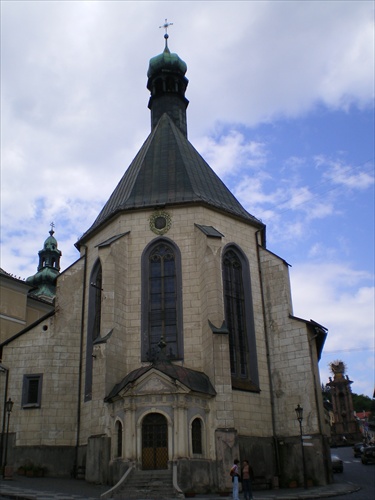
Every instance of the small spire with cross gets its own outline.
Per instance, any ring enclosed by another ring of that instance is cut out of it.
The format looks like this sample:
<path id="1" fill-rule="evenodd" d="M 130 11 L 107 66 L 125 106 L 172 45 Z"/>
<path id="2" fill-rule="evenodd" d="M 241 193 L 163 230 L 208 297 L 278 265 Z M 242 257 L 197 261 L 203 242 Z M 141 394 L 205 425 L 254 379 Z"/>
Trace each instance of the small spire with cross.
<path id="1" fill-rule="evenodd" d="M 165 23 L 162 25 L 158 27 L 160 28 L 164 28 L 165 30 L 164 39 L 165 37 L 166 49 L 167 47 L 167 41 L 169 37 L 168 32 L 168 28 L 174 24 L 172 23 L 168 23 L 167 19 L 165 19 Z"/>
<path id="2" fill-rule="evenodd" d="M 51 235 L 51 237 L 54 233 L 54 228 L 55 226 L 54 222 L 52 222 L 50 223 L 51 229 L 49 232 Z"/>

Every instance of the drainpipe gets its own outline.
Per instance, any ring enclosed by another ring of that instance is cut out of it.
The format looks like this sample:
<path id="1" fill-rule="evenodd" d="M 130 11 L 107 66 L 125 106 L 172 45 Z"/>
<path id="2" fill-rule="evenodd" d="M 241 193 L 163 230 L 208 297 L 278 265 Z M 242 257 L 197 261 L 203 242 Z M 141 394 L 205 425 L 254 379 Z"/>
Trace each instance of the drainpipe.
<path id="1" fill-rule="evenodd" d="M 4 436 L 5 432 L 6 412 L 6 405 L 8 394 L 9 369 L 0 364 L 0 372 L 6 373 L 4 396 L 3 416 L 2 427 L 0 445 L 0 471 L 1 471 L 3 464 L 3 454 Z"/>
<path id="2" fill-rule="evenodd" d="M 322 399 L 321 392 L 318 392 L 320 388 L 320 384 L 317 384 L 316 376 L 316 372 L 313 365 L 312 369 L 314 380 L 314 389 L 315 403 L 317 410 L 317 414 L 319 431 L 321 438 L 321 442 L 325 467 L 324 468 L 326 484 L 329 484 L 330 480 L 328 462 L 329 464 L 329 458 L 327 455 L 327 449 L 325 439 L 325 435 L 323 432 L 323 426 L 320 409 L 322 404 L 319 400 L 319 398 Z M 317 333 L 310 339 L 309 339 L 310 359 L 311 360 L 315 359 L 312 352 L 312 344 L 316 337 L 318 337 Z"/>
<path id="3" fill-rule="evenodd" d="M 258 238 L 260 231 L 259 229 L 255 234 L 256 242 L 257 253 L 260 285 L 261 292 L 262 308 L 264 320 L 265 336 L 266 349 L 267 357 L 267 365 L 269 377 L 270 391 L 271 410 L 272 422 L 272 433 L 276 458 L 276 476 L 280 476 L 280 462 L 278 446 L 277 438 L 275 434 L 275 430 L 276 426 L 275 421 L 275 413 L 274 394 L 270 361 L 269 351 L 268 331 L 265 302 L 264 293 L 262 271 L 261 267 L 260 252 L 260 244 Z"/>
<path id="4" fill-rule="evenodd" d="M 83 358 L 84 325 L 85 304 L 86 290 L 87 262 L 87 246 L 83 245 L 85 250 L 84 259 L 84 265 L 82 298 L 81 315 L 80 340 L 79 366 L 78 379 L 77 409 L 77 421 L 76 428 L 77 426 L 76 438 L 75 453 L 73 469 L 73 474 L 76 478 L 78 467 L 78 457 L 80 437 L 81 417 L 82 376 Z"/>

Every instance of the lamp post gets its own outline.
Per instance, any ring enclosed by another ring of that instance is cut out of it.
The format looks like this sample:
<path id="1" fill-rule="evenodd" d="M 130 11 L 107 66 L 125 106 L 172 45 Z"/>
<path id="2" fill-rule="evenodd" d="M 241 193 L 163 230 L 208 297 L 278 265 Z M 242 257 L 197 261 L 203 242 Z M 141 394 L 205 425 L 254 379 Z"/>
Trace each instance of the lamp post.
<path id="1" fill-rule="evenodd" d="M 11 414 L 14 403 L 11 399 L 10 397 L 7 402 L 5 404 L 5 410 L 7 414 L 7 422 L 6 437 L 5 441 L 4 460 L 3 465 L 4 471 L 7 464 L 7 460 L 8 442 L 9 425 L 10 415 Z"/>
<path id="2" fill-rule="evenodd" d="M 303 439 L 302 428 L 303 412 L 303 408 L 302 408 L 299 403 L 295 409 L 295 410 L 298 422 L 299 422 L 300 430 L 301 449 L 302 453 L 303 471 L 303 478 L 304 488 L 307 489 L 306 467 L 305 460 L 304 448 Z"/>

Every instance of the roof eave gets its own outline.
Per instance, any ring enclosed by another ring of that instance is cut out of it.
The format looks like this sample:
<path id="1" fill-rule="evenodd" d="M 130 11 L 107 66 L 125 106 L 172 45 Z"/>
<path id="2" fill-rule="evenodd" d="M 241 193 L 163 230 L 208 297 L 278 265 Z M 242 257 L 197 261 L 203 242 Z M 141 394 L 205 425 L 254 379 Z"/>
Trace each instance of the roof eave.
<path id="1" fill-rule="evenodd" d="M 171 208 L 175 207 L 192 206 L 202 206 L 228 216 L 252 226 L 253 226 L 261 230 L 265 230 L 266 226 L 263 222 L 250 215 L 246 217 L 221 207 L 213 205 L 206 201 L 200 200 L 195 201 L 167 202 L 153 203 L 149 205 L 121 207 L 112 213 L 95 227 L 89 230 L 75 243 L 75 247 L 79 250 L 81 245 L 85 244 L 88 240 L 90 238 L 109 224 L 116 218 L 123 213 L 151 210 L 155 210 L 167 207 Z"/>

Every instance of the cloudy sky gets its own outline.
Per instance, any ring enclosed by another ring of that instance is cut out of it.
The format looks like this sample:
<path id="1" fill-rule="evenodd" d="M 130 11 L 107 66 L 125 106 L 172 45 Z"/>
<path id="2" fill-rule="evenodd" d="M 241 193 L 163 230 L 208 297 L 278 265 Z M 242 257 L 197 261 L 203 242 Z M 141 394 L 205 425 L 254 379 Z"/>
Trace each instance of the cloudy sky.
<path id="1" fill-rule="evenodd" d="M 37 272 L 38 256 L 53 220 L 64 269 L 79 257 L 73 244 L 91 225 L 150 131 L 146 76 L 149 59 L 164 50 L 163 25 L 165 18 L 174 25 L 169 28 L 169 47 L 188 64 L 188 138 L 250 213 L 267 223 L 268 248 L 290 263 L 295 316 L 314 320 L 328 328 L 329 334 L 320 365 L 322 383 L 328 382 L 329 362 L 340 359 L 346 362 L 353 392 L 372 396 L 374 385 L 374 3 L 370 1 L 186 1 L 1 1 L 1 268 L 23 279 Z"/>

